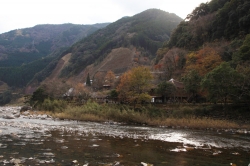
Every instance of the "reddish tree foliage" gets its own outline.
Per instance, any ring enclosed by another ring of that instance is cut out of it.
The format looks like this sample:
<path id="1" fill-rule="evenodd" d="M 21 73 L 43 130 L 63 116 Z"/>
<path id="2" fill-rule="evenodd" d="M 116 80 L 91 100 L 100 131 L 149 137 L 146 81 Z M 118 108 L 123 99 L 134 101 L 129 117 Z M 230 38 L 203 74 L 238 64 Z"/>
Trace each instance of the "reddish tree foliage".
<path id="1" fill-rule="evenodd" d="M 205 47 L 197 52 L 193 52 L 191 53 L 187 56 L 186 67 L 185 66 L 186 72 L 193 70 L 195 70 L 202 76 L 203 76 L 214 69 L 216 67 L 221 64 L 222 60 L 220 56 L 216 50 L 210 47 Z"/>

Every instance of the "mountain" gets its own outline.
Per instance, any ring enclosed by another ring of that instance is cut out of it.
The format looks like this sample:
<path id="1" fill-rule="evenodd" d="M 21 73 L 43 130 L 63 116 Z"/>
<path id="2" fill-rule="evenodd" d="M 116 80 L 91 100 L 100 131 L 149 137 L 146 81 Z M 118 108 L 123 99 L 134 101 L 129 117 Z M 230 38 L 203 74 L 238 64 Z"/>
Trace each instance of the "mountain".
<path id="1" fill-rule="evenodd" d="M 0 80 L 3 81 L 12 87 L 23 87 L 33 78 L 35 74 L 43 69 L 54 59 L 59 55 L 66 49 L 74 43 L 81 39 L 86 37 L 97 30 L 104 27 L 108 25 L 108 23 L 102 23 L 104 24 L 84 25 L 69 24 L 53 25 L 48 24 L 44 25 L 38 25 L 34 27 L 30 28 L 20 29 L 11 31 L 6 33 L 0 34 Z"/>
<path id="2" fill-rule="evenodd" d="M 34 27 L 30 28 L 20 29 L 11 31 L 6 33 L 0 34 L 0 67 L 6 67 L 19 66 L 47 56 L 57 49 L 64 47 L 68 47 L 77 41 L 89 35 L 99 29 L 104 27 L 109 24 L 89 25 L 79 25 L 71 24 L 53 25 L 48 24 L 44 25 L 38 25 Z"/>
<path id="3" fill-rule="evenodd" d="M 134 17 L 124 17 L 117 21 L 108 25 L 108 26 L 97 31 L 80 41 L 76 43 L 62 54 L 61 53 L 61 58 L 54 67 L 54 71 L 42 72 L 36 76 L 35 80 L 42 80 L 39 78 L 45 78 L 44 74 L 50 73 L 50 80 L 60 77 L 66 79 L 74 77 L 79 81 L 83 82 L 88 72 L 92 78 L 96 72 L 111 70 L 117 74 L 121 74 L 134 65 L 140 63 L 138 64 L 151 65 L 151 60 L 155 58 L 155 54 L 158 48 L 162 46 L 164 42 L 168 41 L 172 32 L 182 20 L 181 18 L 174 14 L 156 9 L 150 9 L 133 16 Z"/>

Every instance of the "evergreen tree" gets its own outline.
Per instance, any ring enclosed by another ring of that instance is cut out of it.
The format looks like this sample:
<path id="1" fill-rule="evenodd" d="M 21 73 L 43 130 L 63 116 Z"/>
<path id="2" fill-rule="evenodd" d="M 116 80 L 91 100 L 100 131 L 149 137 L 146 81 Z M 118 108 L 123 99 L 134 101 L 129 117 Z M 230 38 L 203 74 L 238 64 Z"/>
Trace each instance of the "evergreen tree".
<path id="1" fill-rule="evenodd" d="M 87 86 L 91 86 L 90 77 L 89 78 L 89 74 L 88 72 L 86 83 Z"/>

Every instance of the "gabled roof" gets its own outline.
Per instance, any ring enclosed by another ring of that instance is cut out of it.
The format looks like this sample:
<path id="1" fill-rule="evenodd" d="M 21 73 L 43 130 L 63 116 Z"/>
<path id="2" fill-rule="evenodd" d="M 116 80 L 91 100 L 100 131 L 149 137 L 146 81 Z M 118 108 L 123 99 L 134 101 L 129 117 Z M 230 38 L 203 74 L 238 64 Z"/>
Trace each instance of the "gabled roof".
<path id="1" fill-rule="evenodd" d="M 172 85 L 173 83 L 175 87 L 178 88 L 183 89 L 184 88 L 184 84 L 181 82 L 177 81 L 172 78 L 172 80 L 171 78 L 168 82 L 172 83 Z"/>

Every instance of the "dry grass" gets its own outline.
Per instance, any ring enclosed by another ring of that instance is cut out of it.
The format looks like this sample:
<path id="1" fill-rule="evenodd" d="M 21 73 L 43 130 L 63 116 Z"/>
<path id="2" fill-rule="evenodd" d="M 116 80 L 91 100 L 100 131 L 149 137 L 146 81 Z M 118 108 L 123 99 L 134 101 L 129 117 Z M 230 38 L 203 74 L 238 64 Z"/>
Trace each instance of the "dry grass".
<path id="1" fill-rule="evenodd" d="M 211 128 L 216 129 L 229 129 L 250 128 L 250 126 L 245 126 L 247 125 L 242 126 L 234 122 L 232 122 L 224 120 L 220 120 L 201 118 L 169 118 L 165 119 L 157 119 L 151 120 L 147 123 L 151 125 L 162 126 L 183 127 L 184 128 L 203 129 L 207 129 Z"/>
<path id="2" fill-rule="evenodd" d="M 82 121 L 99 122 L 104 122 L 110 120 L 120 122 L 142 124 L 146 124 L 152 126 L 157 126 L 176 127 L 180 128 L 201 129 L 250 129 L 250 125 L 240 125 L 234 122 L 232 122 L 224 120 L 219 120 L 203 118 L 164 118 L 166 119 L 160 118 L 150 118 L 144 114 L 140 114 L 136 113 L 135 114 L 125 113 L 120 114 L 99 115 L 88 113 L 78 114 L 74 114 L 67 112 L 57 113 L 53 113 L 46 111 L 41 111 L 37 112 L 31 112 L 31 114 L 47 114 L 60 119 L 66 119 Z"/>
<path id="3" fill-rule="evenodd" d="M 88 101 L 87 103 L 81 106 L 68 106 L 61 112 L 41 112 L 41 115 L 45 113 L 57 118 L 64 119 L 69 119 L 83 121 L 101 122 L 108 121 L 112 121 L 121 122 L 129 124 L 145 124 L 153 126 L 161 126 L 176 127 L 198 129 L 250 129 L 250 125 L 241 125 L 233 121 L 225 120 L 221 120 L 204 117 L 199 117 L 195 116 L 195 113 L 202 111 L 201 109 L 188 107 L 173 108 L 173 110 L 166 113 L 166 109 L 161 109 L 154 107 L 141 107 L 140 110 L 135 111 L 130 107 L 126 105 L 113 105 L 103 104 L 101 105 L 94 102 Z"/>

